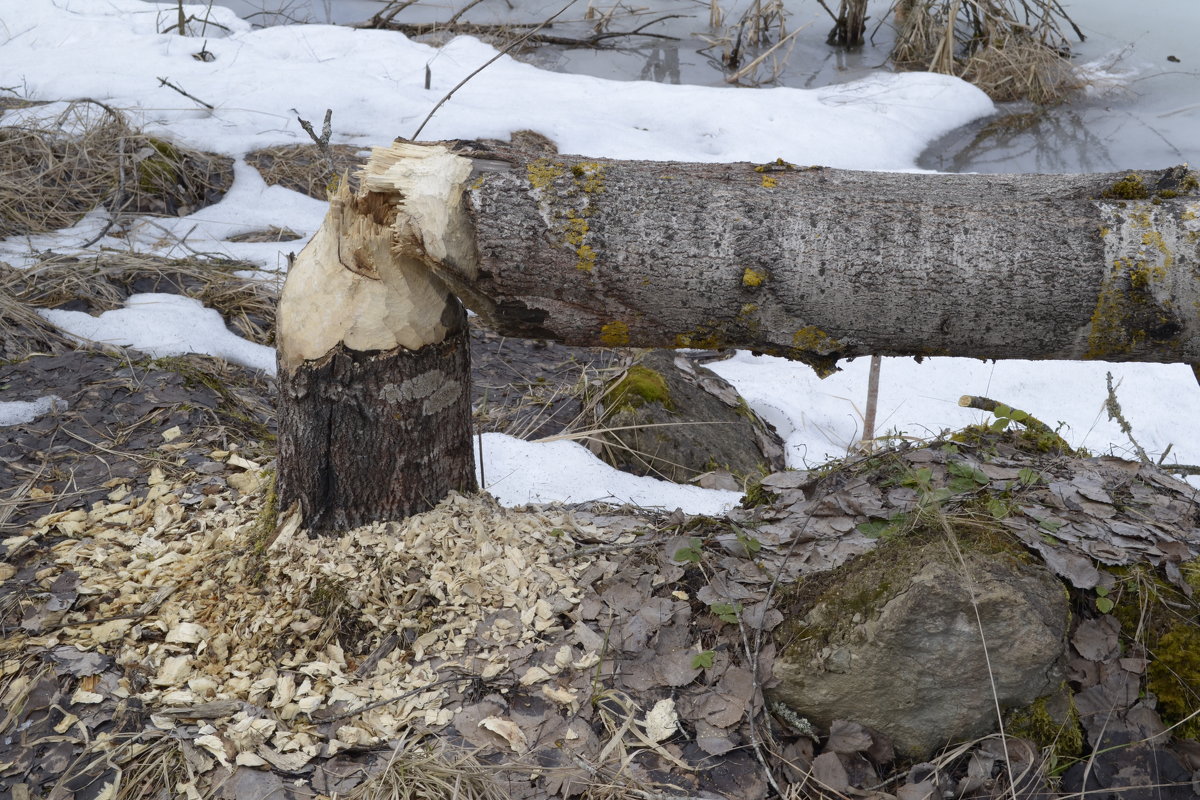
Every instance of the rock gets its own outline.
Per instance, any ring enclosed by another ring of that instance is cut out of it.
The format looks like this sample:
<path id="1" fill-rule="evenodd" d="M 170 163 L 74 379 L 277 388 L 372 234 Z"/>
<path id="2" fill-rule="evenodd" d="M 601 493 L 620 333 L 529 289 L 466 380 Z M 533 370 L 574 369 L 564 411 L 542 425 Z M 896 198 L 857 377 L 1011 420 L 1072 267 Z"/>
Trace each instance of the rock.
<path id="1" fill-rule="evenodd" d="M 662 350 L 647 352 L 636 359 L 605 386 L 603 427 L 606 432 L 591 442 L 593 452 L 614 467 L 638 475 L 649 475 L 684 483 L 717 469 L 742 477 L 784 469 L 783 442 L 770 425 L 758 417 L 726 381 L 684 355 Z"/>
<path id="2" fill-rule="evenodd" d="M 914 759 L 926 758 L 942 746 L 983 735 L 997 728 L 992 682 L 1002 709 L 1022 708 L 1061 686 L 1069 618 L 1068 597 L 1062 585 L 1044 566 L 999 544 L 962 544 L 969 580 L 958 558 L 941 537 L 911 535 L 888 543 L 835 569 L 800 582 L 778 640 L 782 646 L 773 671 L 779 683 L 769 694 L 827 732 L 833 720 L 853 720 L 892 737 L 897 753 Z M 981 641 L 976 605 L 986 638 L 990 666 Z"/>

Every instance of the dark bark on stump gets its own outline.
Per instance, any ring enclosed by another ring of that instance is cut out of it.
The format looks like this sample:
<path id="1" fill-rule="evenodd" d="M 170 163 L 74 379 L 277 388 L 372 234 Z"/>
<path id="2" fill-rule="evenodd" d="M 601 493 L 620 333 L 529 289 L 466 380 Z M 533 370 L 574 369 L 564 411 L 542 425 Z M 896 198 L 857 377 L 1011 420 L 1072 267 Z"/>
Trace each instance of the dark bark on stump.
<path id="1" fill-rule="evenodd" d="M 281 509 L 288 509 L 297 502 L 306 528 L 330 532 L 343 531 L 375 521 L 401 518 L 430 509 L 450 491 L 475 492 L 471 431 L 468 330 L 465 321 L 443 341 L 412 351 L 402 348 L 381 352 L 358 352 L 340 344 L 322 360 L 307 362 L 293 371 L 280 370 L 279 464 L 278 487 Z"/>

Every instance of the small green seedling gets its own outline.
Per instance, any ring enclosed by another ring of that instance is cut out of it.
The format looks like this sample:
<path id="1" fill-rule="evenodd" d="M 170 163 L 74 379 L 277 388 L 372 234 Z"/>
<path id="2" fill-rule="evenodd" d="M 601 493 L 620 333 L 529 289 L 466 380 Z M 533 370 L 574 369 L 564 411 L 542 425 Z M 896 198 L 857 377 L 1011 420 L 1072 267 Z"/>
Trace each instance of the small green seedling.
<path id="1" fill-rule="evenodd" d="M 676 551 L 673 557 L 675 561 L 697 564 L 701 561 L 703 541 L 697 537 L 689 537 L 689 546 L 683 547 Z"/>
<path id="2" fill-rule="evenodd" d="M 710 605 L 710 610 L 723 622 L 733 624 L 738 622 L 738 616 L 742 609 L 741 603 L 730 603 L 718 602 Z"/>
<path id="3" fill-rule="evenodd" d="M 1098 586 L 1094 588 L 1097 596 L 1095 603 L 1096 608 L 1101 614 L 1106 614 L 1112 611 L 1115 605 L 1114 601 L 1108 596 L 1109 592 L 1108 588 L 1102 586 Z"/>

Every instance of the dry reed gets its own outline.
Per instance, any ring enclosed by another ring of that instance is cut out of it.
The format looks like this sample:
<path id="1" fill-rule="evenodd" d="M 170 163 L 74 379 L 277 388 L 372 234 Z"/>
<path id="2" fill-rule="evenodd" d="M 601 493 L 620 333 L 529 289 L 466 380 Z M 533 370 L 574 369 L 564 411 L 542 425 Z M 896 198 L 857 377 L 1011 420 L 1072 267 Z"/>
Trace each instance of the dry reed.
<path id="1" fill-rule="evenodd" d="M 9 116 L 13 121 L 0 128 L 0 236 L 24 235 L 58 230 L 75 224 L 87 213 L 103 205 L 114 215 L 125 212 L 183 215 L 219 200 L 232 182 L 232 159 L 193 150 L 136 131 L 121 112 L 97 101 L 81 100 L 68 103 L 29 106 Z"/>
<path id="2" fill-rule="evenodd" d="M 1082 34 L 1056 0 L 897 0 L 890 11 L 898 35 L 890 57 L 900 69 L 927 70 L 961 77 L 980 87 L 996 101 L 1028 100 L 1040 104 L 1060 103 L 1084 84 L 1068 60 L 1071 48 L 1063 28 L 1070 27 L 1082 39 Z"/>

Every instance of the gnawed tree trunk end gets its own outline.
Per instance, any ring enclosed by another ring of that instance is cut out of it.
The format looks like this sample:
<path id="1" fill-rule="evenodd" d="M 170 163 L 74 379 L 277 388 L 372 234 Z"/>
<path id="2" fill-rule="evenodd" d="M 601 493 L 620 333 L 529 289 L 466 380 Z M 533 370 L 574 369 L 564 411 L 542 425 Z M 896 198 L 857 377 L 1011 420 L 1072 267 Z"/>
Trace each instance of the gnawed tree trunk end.
<path id="1" fill-rule="evenodd" d="M 420 262 L 428 257 L 452 262 L 460 256 L 451 237 L 443 235 L 461 204 L 463 162 L 436 147 L 405 154 L 401 148 L 377 151 L 366 167 L 357 197 L 344 187 L 334 199 L 323 226 L 299 256 L 285 283 L 277 319 L 280 394 L 278 491 L 281 509 L 298 508 L 305 528 L 333 532 L 384 519 L 399 519 L 431 508 L 451 491 L 475 491 L 470 408 L 469 337 L 465 311 L 449 289 Z"/>

